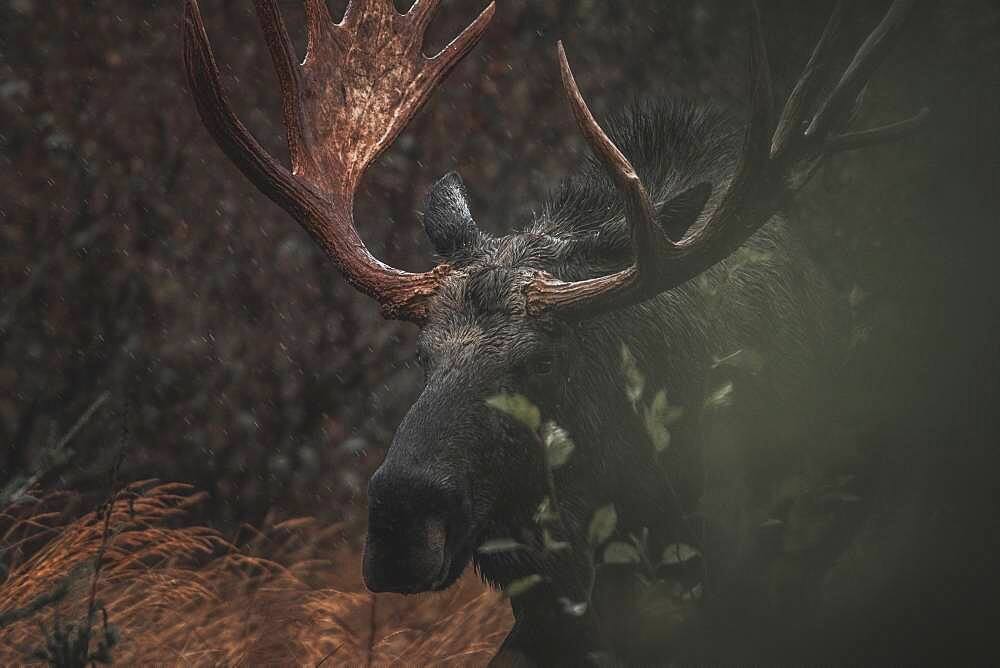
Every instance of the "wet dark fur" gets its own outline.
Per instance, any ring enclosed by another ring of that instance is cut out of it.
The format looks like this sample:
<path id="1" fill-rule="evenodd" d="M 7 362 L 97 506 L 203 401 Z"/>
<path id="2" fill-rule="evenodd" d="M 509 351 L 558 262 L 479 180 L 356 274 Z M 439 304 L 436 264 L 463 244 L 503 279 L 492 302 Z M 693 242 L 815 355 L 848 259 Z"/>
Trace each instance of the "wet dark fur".
<path id="1" fill-rule="evenodd" d="M 629 575 L 602 571 L 611 584 L 597 584 L 593 608 L 580 618 L 565 614 L 559 599 L 580 600 L 592 589 L 594 572 L 585 534 L 594 509 L 613 502 L 619 513 L 618 537 L 650 529 L 653 554 L 672 541 L 700 542 L 686 516 L 699 508 L 706 454 L 699 451 L 702 402 L 713 380 L 712 361 L 740 349 L 756 349 L 769 361 L 762 373 L 736 389 L 752 400 L 746 406 L 788 419 L 767 422 L 790 434 L 811 409 L 798 400 L 836 356 L 828 291 L 782 219 L 771 220 L 738 253 L 700 277 L 645 304 L 578 324 L 525 317 L 522 287 L 533 269 L 543 269 L 565 280 L 612 273 L 632 260 L 621 200 L 601 168 L 592 162 L 553 195 L 541 214 L 521 231 L 498 239 L 476 230 L 456 177 L 447 177 L 429 198 L 425 224 L 437 251 L 458 270 L 440 295 L 420 341 L 428 372 L 428 388 L 402 426 L 387 465 L 390 470 L 422 465 L 428 479 L 454 481 L 466 471 L 475 497 L 490 499 L 470 511 L 472 531 L 453 551 L 453 577 L 470 557 L 486 580 L 498 586 L 538 573 L 547 580 L 512 600 L 517 622 L 500 660 L 577 664 L 590 651 L 611 650 L 630 661 L 663 654 L 628 636 L 634 621 L 628 606 Z M 658 205 L 700 182 L 711 182 L 714 191 L 698 225 L 717 203 L 734 171 L 742 140 L 741 126 L 715 109 L 678 101 L 652 108 L 634 108 L 610 124 L 610 135 L 636 167 Z M 475 408 L 496 391 L 523 392 L 539 405 L 544 416 L 567 428 L 577 446 L 568 464 L 554 473 L 570 551 L 476 554 L 475 547 L 490 538 L 509 537 L 539 547 L 539 531 L 532 517 L 545 490 L 539 448 L 514 421 Z M 621 365 L 621 346 L 628 346 L 646 376 L 646 402 L 663 387 L 671 403 L 687 409 L 668 451 L 657 462 L 640 415 L 627 400 Z M 753 467 L 783 466 L 773 432 L 742 474 L 749 493 L 764 482 Z M 533 378 L 529 366 L 546 347 L 556 350 L 557 370 L 545 378 Z M 416 442 L 433 441 L 452 451 L 436 464 L 418 458 Z M 661 223 L 675 240 L 687 231 L 676 226 L 677 212 L 660 211 Z M 444 401 L 452 417 L 423 416 Z M 489 433 L 489 444 L 472 448 Z"/>

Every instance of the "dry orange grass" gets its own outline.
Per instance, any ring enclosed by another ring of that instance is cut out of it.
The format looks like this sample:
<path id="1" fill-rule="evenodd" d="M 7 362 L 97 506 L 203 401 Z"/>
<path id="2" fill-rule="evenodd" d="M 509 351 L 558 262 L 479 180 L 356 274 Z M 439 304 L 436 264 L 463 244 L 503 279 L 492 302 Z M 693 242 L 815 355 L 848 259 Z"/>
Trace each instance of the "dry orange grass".
<path id="1" fill-rule="evenodd" d="M 310 520 L 292 520 L 259 533 L 241 550 L 213 529 L 183 525 L 189 510 L 203 499 L 185 484 L 136 485 L 137 497 L 119 499 L 112 508 L 112 540 L 106 551 L 98 584 L 98 598 L 122 636 L 113 653 L 117 664 L 242 665 L 391 665 L 395 664 L 480 665 L 488 661 L 512 623 L 509 607 L 499 594 L 487 590 L 471 572 L 446 593 L 420 596 L 373 595 L 365 591 L 360 578 L 360 554 L 338 536 L 338 527 L 325 528 Z M 54 613 L 68 623 L 86 615 L 95 558 L 102 540 L 103 522 L 94 512 L 67 522 L 65 508 L 71 497 L 50 497 L 33 509 L 5 512 L 0 518 L 0 558 L 11 570 L 0 586 L 0 614 L 24 606 L 69 578 L 69 593 L 57 604 L 0 630 L 0 665 L 18 665 L 42 640 L 38 622 L 51 623 Z M 327 554 L 336 541 L 341 545 L 329 559 L 316 559 L 315 554 Z"/>

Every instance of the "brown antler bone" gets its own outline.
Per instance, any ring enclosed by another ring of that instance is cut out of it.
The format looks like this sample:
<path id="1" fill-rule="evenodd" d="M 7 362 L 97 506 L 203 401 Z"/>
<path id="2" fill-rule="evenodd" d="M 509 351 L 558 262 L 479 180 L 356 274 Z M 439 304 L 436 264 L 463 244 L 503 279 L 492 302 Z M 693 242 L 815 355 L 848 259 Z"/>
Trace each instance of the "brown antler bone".
<path id="1" fill-rule="evenodd" d="M 411 273 L 388 266 L 372 256 L 356 231 L 353 218 L 354 195 L 365 169 L 391 144 L 442 79 L 480 39 L 495 10 L 492 2 L 469 27 L 433 58 L 423 55 L 424 33 L 440 0 L 418 0 L 406 14 L 398 14 L 390 0 L 351 0 L 341 22 L 333 23 L 324 0 L 305 0 L 308 40 L 305 60 L 299 65 L 275 0 L 255 0 L 256 10 L 278 77 L 292 170 L 283 167 L 261 147 L 233 112 L 223 92 L 197 0 L 186 0 L 184 24 L 184 57 L 189 83 L 201 116 L 211 135 L 246 177 L 302 224 L 354 287 L 379 301 L 385 317 L 420 322 L 426 318 L 428 302 L 449 270 L 444 263 L 425 273 Z"/>
<path id="2" fill-rule="evenodd" d="M 856 98 L 898 34 L 915 0 L 895 0 L 883 19 L 860 48 L 832 92 L 811 117 L 806 117 L 816 101 L 841 21 L 842 5 L 838 2 L 818 44 L 777 120 L 774 116 L 772 85 L 756 3 L 751 12 L 751 106 L 740 163 L 724 197 L 707 221 L 676 242 L 666 237 L 655 218 L 655 206 L 632 166 L 601 129 L 579 91 L 560 42 L 558 52 L 564 87 L 580 130 L 612 176 L 625 201 L 625 216 L 631 230 L 635 263 L 617 273 L 568 283 L 541 271 L 524 287 L 528 310 L 534 314 L 550 313 L 573 319 L 590 317 L 645 301 L 700 274 L 733 252 L 777 211 L 795 190 L 793 175 L 811 171 L 826 154 L 899 138 L 917 127 L 927 115 L 926 109 L 911 119 L 867 131 L 842 134 Z"/>

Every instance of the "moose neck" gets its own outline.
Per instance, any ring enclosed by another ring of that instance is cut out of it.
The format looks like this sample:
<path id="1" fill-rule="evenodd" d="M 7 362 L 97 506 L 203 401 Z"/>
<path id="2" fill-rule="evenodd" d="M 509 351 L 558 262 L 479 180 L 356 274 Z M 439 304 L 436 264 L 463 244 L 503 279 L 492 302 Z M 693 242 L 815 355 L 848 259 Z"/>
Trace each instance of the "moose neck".
<path id="1" fill-rule="evenodd" d="M 623 530 L 637 532 L 644 528 L 664 535 L 676 533 L 680 505 L 690 510 L 698 492 L 687 483 L 694 478 L 689 469 L 697 465 L 695 453 L 685 451 L 691 444 L 675 436 L 670 447 L 677 452 L 657 453 L 645 418 L 656 395 L 662 392 L 670 403 L 686 411 L 675 431 L 687 433 L 698 420 L 698 412 L 690 408 L 700 403 L 700 372 L 707 364 L 706 340 L 697 336 L 705 333 L 705 323 L 696 322 L 679 307 L 687 300 L 664 296 L 650 305 L 632 308 L 589 322 L 580 327 L 580 364 L 565 384 L 565 399 L 561 401 L 556 419 L 570 431 L 581 453 L 590 458 L 587 469 L 594 479 L 586 482 L 601 493 L 591 499 L 595 505 L 615 504 Z M 642 391 L 631 385 L 625 365 L 641 374 Z M 622 364 L 624 354 L 630 361 Z"/>

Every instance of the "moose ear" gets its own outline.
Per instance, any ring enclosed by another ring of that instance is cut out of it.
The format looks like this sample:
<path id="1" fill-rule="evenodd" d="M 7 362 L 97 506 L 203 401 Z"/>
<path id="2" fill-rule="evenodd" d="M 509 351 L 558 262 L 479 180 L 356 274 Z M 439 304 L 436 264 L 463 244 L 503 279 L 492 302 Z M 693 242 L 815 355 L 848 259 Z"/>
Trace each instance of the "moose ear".
<path id="1" fill-rule="evenodd" d="M 433 184 L 426 198 L 423 219 L 424 229 L 436 252 L 444 258 L 453 257 L 456 253 L 473 245 L 481 235 L 470 213 L 465 186 L 457 172 L 450 172 Z"/>
<path id="2" fill-rule="evenodd" d="M 696 221 L 703 210 L 712 192 L 711 183 L 703 182 L 692 187 L 673 197 L 658 208 L 657 219 L 670 240 L 679 241 Z"/>

